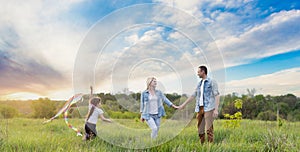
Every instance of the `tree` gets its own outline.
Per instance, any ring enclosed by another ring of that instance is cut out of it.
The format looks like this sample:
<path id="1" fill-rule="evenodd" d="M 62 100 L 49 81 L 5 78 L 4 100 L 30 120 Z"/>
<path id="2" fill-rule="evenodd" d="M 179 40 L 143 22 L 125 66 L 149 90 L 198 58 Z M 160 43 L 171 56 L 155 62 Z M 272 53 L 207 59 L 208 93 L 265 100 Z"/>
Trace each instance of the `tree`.
<path id="1" fill-rule="evenodd" d="M 291 106 L 292 110 L 296 105 L 297 101 L 297 97 L 295 95 L 291 94 L 287 94 L 287 95 L 282 96 L 282 102 L 287 103 L 290 108 Z"/>
<path id="2" fill-rule="evenodd" d="M 276 119 L 276 113 L 272 112 L 274 111 L 269 110 L 268 111 L 262 112 L 259 113 L 257 117 L 259 120 L 268 120 L 275 121 Z"/>
<path id="3" fill-rule="evenodd" d="M 10 106 L 0 106 L 0 117 L 5 118 L 12 118 L 18 115 L 18 111 L 14 108 Z"/>
<path id="4" fill-rule="evenodd" d="M 56 112 L 56 104 L 53 100 L 52 102 L 49 98 L 40 98 L 37 100 L 32 102 L 33 115 L 34 118 L 51 118 Z"/>
<path id="5" fill-rule="evenodd" d="M 242 111 L 243 115 L 243 118 L 249 119 L 253 119 L 256 118 L 257 114 L 258 114 L 257 107 L 257 106 L 254 99 L 252 98 L 246 98 L 248 99 L 244 99 Z"/>
<path id="6" fill-rule="evenodd" d="M 300 110 L 298 109 L 294 111 L 293 111 L 288 114 L 287 119 L 289 121 L 300 121 Z"/>
<path id="7" fill-rule="evenodd" d="M 279 113 L 285 120 L 287 117 L 288 112 L 289 114 L 289 110 L 290 112 L 292 108 L 290 108 L 288 104 L 284 102 L 280 102 L 276 105 L 278 106 Z"/>

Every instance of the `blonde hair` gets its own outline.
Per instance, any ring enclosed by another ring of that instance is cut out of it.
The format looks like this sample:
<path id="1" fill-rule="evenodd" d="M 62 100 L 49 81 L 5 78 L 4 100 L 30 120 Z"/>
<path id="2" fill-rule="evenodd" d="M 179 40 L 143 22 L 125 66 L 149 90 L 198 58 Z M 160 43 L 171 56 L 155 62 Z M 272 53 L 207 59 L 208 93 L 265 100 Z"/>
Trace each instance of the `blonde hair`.
<path id="1" fill-rule="evenodd" d="M 147 91 L 149 89 L 151 82 L 155 79 L 157 78 L 154 77 L 151 77 L 147 78 L 146 85 L 147 83 Z"/>
<path id="2" fill-rule="evenodd" d="M 89 101 L 89 102 L 92 106 L 92 107 L 88 112 L 87 116 L 87 120 L 88 120 L 94 111 L 96 105 L 97 106 L 100 102 L 101 104 L 101 98 L 99 97 L 92 97 Z"/>

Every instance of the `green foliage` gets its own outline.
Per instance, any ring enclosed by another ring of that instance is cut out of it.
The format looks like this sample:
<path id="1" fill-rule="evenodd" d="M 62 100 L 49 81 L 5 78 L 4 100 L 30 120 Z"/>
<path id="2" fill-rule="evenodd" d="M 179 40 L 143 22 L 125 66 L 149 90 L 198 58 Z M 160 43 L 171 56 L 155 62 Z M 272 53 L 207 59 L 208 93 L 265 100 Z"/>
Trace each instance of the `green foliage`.
<path id="1" fill-rule="evenodd" d="M 259 113 L 257 117 L 259 120 L 268 120 L 275 121 L 277 117 L 275 113 L 273 111 L 269 110 L 268 111 L 262 112 Z"/>
<path id="2" fill-rule="evenodd" d="M 280 102 L 277 104 L 279 112 L 280 113 L 282 117 L 286 119 L 287 117 L 287 115 L 290 110 L 291 109 L 287 103 L 283 102 Z"/>
<path id="3" fill-rule="evenodd" d="M 285 120 L 280 118 L 280 117 L 276 118 L 279 119 L 277 121 L 277 125 L 278 127 L 282 127 L 285 121 L 283 121 Z"/>
<path id="4" fill-rule="evenodd" d="M 47 98 L 40 98 L 36 101 L 33 101 L 32 103 L 33 113 L 33 117 L 36 118 L 50 118 L 55 115 L 56 111 L 56 103 Z"/>
<path id="5" fill-rule="evenodd" d="M 227 120 L 225 121 L 224 126 L 227 128 L 235 128 L 240 127 L 240 123 L 242 118 L 242 112 L 240 111 L 238 111 L 233 114 L 232 115 L 228 114 L 224 114 L 224 116 Z M 240 110 L 242 109 L 243 101 L 241 99 L 237 99 L 234 101 L 234 105 L 236 109 Z"/>
<path id="6" fill-rule="evenodd" d="M 234 105 L 237 109 L 242 109 L 243 101 L 240 99 L 236 99 Z"/>
<path id="7" fill-rule="evenodd" d="M 287 119 L 289 121 L 300 121 L 300 109 L 297 109 L 293 111 L 288 114 Z"/>
<path id="8" fill-rule="evenodd" d="M 244 98 L 243 101 L 244 101 L 242 111 L 243 114 L 243 118 L 248 119 L 255 119 L 257 116 L 260 111 L 261 113 L 261 111 L 258 106 L 257 101 L 256 102 L 255 98 Z"/>
<path id="9" fill-rule="evenodd" d="M 243 115 L 243 119 L 253 119 L 268 120 L 275 121 L 274 114 L 278 109 L 281 118 L 286 120 L 293 121 L 299 121 L 298 117 L 299 118 L 297 110 L 300 109 L 300 99 L 295 96 L 291 94 L 283 95 L 279 96 L 261 95 L 243 95 L 240 97 L 238 97 L 233 94 L 231 96 L 230 94 L 223 97 L 221 97 L 222 104 L 222 109 L 221 114 L 223 115 L 219 118 L 224 118 L 224 114 L 228 114 L 226 113 L 232 114 L 238 111 L 238 109 L 237 109 L 232 101 L 237 100 L 235 99 L 240 99 L 243 101 L 243 105 L 241 111 Z"/>
<path id="10" fill-rule="evenodd" d="M 290 121 L 300 121 L 300 99 L 294 95 L 290 94 L 278 96 L 262 95 L 255 95 L 253 94 L 255 90 L 248 89 L 248 95 L 237 96 L 236 93 L 226 95 L 220 97 L 220 110 L 219 118 L 231 119 L 230 117 L 224 118 L 225 114 L 234 114 L 241 111 L 243 119 L 252 119 L 269 120 L 274 121 L 274 114 L 279 108 L 279 114 L 281 118 Z M 112 117 L 120 118 L 124 117 L 127 118 L 131 118 L 135 115 L 139 114 L 140 101 L 140 93 L 122 94 L 115 94 L 117 95 L 100 93 L 96 94 L 102 98 L 102 106 L 106 112 L 112 111 L 112 113 L 118 111 L 122 113 L 114 113 Z M 18 110 L 19 114 L 14 116 L 42 118 L 48 118 L 52 116 L 63 106 L 65 102 L 52 101 L 46 98 L 45 99 L 22 101 L 0 101 L 1 107 L 5 105 L 12 107 Z M 69 116 L 73 118 L 79 118 L 86 115 L 87 111 L 87 107 L 83 110 L 76 110 L 75 106 L 83 107 L 88 105 L 89 95 L 84 95 L 84 102 L 74 105 L 74 111 L 69 111 Z M 171 100 L 174 104 L 179 105 L 184 102 L 185 95 L 179 95 L 174 93 L 172 94 L 166 94 L 166 97 Z M 171 108 L 164 104 L 167 119 L 174 118 L 175 109 Z M 188 111 L 186 115 L 194 110 L 194 103 L 192 103 L 184 109 Z M 125 112 L 131 112 L 136 114 L 129 114 L 129 116 L 122 116 Z M 240 102 L 231 102 L 236 101 L 242 101 L 242 106 Z M 5 117 L 0 114 L 0 118 Z M 42 104 L 45 102 L 50 102 L 48 103 Z"/>
<path id="11" fill-rule="evenodd" d="M 14 108 L 12 106 L 4 105 L 2 106 L 1 104 L 0 109 L 0 118 L 12 118 L 18 116 L 18 111 Z"/>

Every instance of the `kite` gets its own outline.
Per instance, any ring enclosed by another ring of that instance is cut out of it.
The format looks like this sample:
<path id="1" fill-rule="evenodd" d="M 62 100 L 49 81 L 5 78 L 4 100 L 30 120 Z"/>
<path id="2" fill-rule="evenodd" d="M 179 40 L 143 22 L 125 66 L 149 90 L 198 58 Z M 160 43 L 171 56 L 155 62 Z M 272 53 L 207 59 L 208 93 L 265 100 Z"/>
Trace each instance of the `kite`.
<path id="1" fill-rule="evenodd" d="M 82 135 L 79 129 L 76 128 L 69 123 L 68 118 L 68 111 L 72 105 L 83 99 L 83 94 L 79 93 L 80 94 L 77 94 L 71 97 L 65 104 L 58 112 L 57 114 L 48 120 L 43 122 L 44 124 L 50 122 L 56 118 L 63 113 L 64 113 L 64 118 L 65 122 L 69 128 L 73 129 L 77 134 L 77 136 L 82 136 Z"/>

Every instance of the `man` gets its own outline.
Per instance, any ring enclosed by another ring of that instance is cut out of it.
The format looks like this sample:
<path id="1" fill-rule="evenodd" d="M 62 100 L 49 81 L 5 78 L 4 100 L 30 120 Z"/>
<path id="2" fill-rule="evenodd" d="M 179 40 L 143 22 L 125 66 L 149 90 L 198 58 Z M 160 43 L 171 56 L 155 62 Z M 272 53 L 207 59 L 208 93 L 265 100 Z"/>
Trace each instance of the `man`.
<path id="1" fill-rule="evenodd" d="M 186 105 L 187 104 L 195 98 L 196 98 L 196 103 L 195 112 L 197 112 L 197 119 L 198 123 L 197 124 L 200 141 L 203 144 L 205 140 L 205 127 L 207 132 L 208 142 L 212 143 L 214 139 L 214 134 L 213 125 L 214 117 L 218 117 L 219 96 L 218 86 L 216 82 L 212 79 L 208 77 L 207 76 L 207 70 L 206 66 L 199 66 L 198 71 L 198 75 L 201 79 L 201 80 L 198 84 L 195 91 L 192 96 L 187 99 L 179 108 L 179 109 L 183 109 Z"/>

